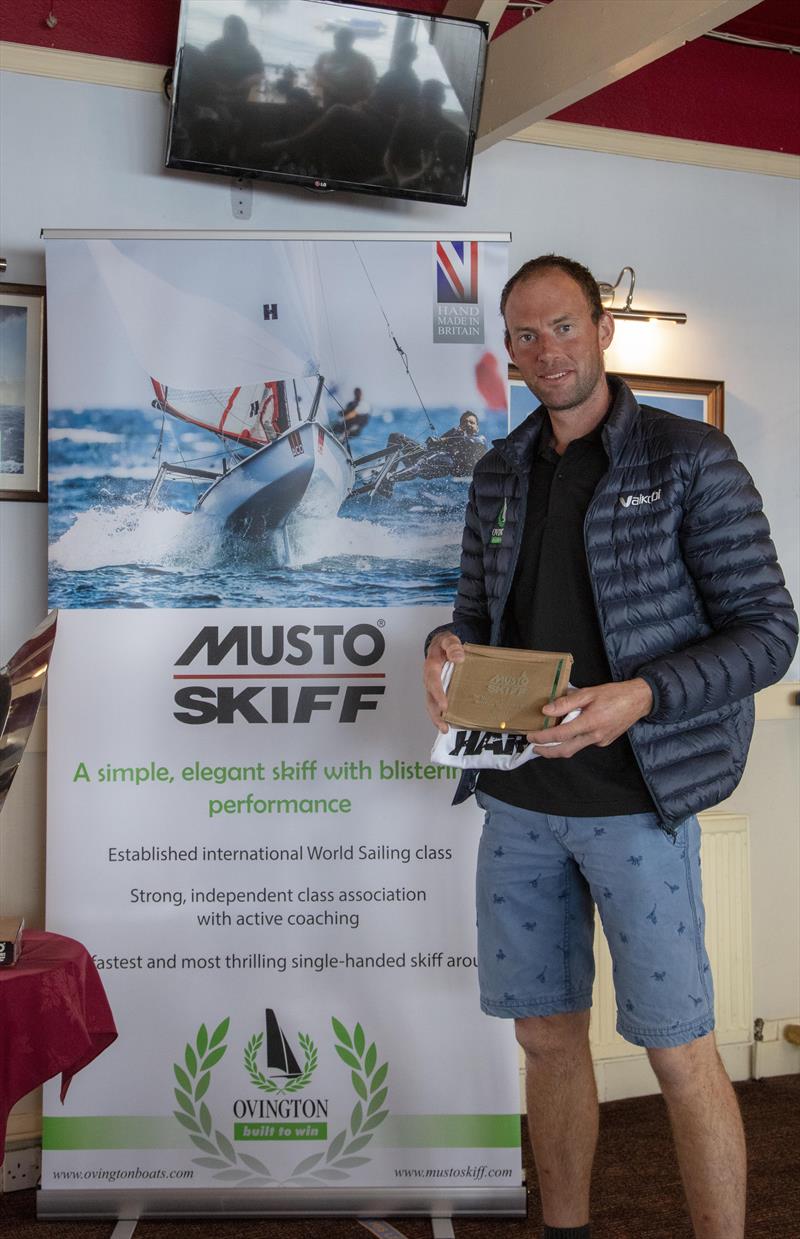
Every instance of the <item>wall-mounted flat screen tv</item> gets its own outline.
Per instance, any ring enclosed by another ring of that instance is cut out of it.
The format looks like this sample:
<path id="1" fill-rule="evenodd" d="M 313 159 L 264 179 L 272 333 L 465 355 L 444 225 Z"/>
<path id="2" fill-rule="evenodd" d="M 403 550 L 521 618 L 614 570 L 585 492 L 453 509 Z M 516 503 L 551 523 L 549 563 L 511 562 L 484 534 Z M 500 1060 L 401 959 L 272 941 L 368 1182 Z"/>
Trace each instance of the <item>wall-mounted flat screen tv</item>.
<path id="1" fill-rule="evenodd" d="M 166 160 L 167 167 L 239 177 L 254 177 L 309 186 L 465 205 L 485 68 L 488 29 L 483 23 L 330 0 L 182 0 Z"/>

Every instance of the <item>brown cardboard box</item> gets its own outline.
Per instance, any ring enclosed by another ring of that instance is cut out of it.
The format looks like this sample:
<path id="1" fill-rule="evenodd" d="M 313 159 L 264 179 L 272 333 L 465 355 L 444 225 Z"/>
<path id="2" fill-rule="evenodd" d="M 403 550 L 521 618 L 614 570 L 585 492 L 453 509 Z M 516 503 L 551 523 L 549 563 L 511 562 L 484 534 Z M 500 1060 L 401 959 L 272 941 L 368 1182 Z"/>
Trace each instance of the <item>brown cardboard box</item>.
<path id="1" fill-rule="evenodd" d="M 476 645 L 466 643 L 464 662 L 455 663 L 447 692 L 447 707 L 442 718 L 452 725 L 493 732 L 527 733 L 552 726 L 557 721 L 542 714 L 542 707 L 562 694 L 568 686 L 573 660 L 571 653 L 534 651 Z"/>
<path id="2" fill-rule="evenodd" d="M 16 917 L 0 917 L 0 967 L 10 967 L 16 963 L 20 955 L 22 942 L 22 932 L 24 925 L 24 919 Z"/>

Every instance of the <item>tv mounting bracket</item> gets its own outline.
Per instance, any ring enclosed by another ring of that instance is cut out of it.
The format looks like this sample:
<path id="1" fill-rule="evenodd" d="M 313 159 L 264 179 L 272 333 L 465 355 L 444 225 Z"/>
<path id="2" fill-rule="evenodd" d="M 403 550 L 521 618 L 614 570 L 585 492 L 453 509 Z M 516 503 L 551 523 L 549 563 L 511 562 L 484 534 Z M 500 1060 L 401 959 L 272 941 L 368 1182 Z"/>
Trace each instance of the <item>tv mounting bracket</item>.
<path id="1" fill-rule="evenodd" d="M 253 191 L 252 180 L 243 177 L 233 179 L 231 187 L 231 204 L 233 217 L 239 219 L 250 219 L 252 212 L 252 199 Z"/>

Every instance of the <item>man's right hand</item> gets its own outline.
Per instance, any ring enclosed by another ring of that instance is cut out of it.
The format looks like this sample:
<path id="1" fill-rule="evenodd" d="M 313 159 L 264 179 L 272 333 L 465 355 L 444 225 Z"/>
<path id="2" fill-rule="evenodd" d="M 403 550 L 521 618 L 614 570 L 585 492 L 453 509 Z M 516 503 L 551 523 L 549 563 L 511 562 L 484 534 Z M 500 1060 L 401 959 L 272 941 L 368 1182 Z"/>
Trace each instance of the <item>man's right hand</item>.
<path id="1" fill-rule="evenodd" d="M 447 698 L 442 686 L 441 675 L 444 663 L 448 661 L 456 663 L 464 660 L 464 651 L 462 641 L 453 632 L 441 632 L 431 642 L 425 659 L 423 676 L 426 695 L 426 706 L 429 716 L 440 732 L 446 733 L 449 725 L 441 719 L 446 706 Z"/>

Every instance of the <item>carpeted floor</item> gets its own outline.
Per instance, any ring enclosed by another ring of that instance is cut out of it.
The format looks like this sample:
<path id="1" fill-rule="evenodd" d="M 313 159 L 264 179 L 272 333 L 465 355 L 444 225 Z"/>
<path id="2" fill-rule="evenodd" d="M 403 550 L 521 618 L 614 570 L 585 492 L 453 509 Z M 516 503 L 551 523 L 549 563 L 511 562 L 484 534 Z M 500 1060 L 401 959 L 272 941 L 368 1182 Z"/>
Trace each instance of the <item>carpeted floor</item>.
<path id="1" fill-rule="evenodd" d="M 601 1132 L 593 1186 L 593 1239 L 692 1239 L 662 1099 L 658 1096 L 604 1104 L 601 1108 Z M 800 1239 L 800 1074 L 737 1085 L 747 1134 L 750 1165 L 747 1239 Z M 140 1222 L 136 1230 L 136 1239 L 357 1239 L 366 1239 L 368 1232 L 351 1219 L 307 1219 L 292 1221 L 263 1219 L 254 1221 L 182 1220 Z M 110 1222 L 36 1222 L 34 1191 L 0 1195 L 0 1236 L 9 1239 L 108 1239 L 114 1226 Z M 538 1236 L 541 1219 L 535 1187 L 530 1187 L 528 1220 L 455 1219 L 456 1239 L 533 1239 Z M 431 1239 L 430 1221 L 421 1218 L 393 1219 L 395 1226 L 410 1239 Z M 525 1142 L 524 1155 L 529 1185 L 534 1182 L 529 1151 Z"/>

